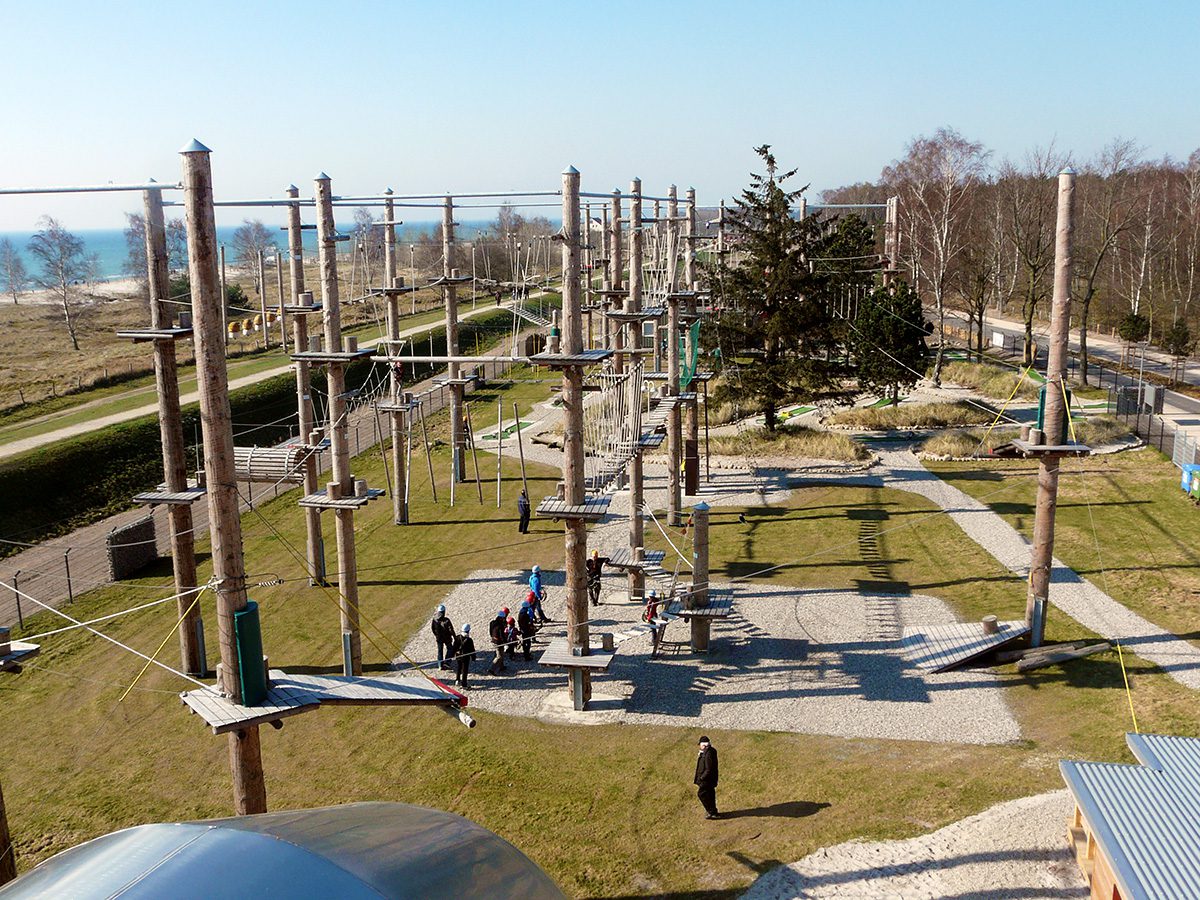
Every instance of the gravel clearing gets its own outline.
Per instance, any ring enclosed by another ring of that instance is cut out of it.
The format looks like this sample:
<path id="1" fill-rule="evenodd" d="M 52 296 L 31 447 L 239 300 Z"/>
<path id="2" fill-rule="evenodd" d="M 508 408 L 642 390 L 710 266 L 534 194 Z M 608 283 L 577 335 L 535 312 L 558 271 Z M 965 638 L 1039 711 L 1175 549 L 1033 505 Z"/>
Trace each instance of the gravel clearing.
<path id="1" fill-rule="evenodd" d="M 594 690 L 606 698 L 597 712 L 598 721 L 671 726 L 775 731 L 936 742 L 995 744 L 1018 740 L 1021 734 L 993 674 L 984 670 L 925 675 L 905 665 L 897 638 L 901 626 L 953 621 L 953 613 L 941 600 L 926 596 L 863 595 L 852 591 L 817 591 L 775 586 L 741 585 L 734 617 L 714 625 L 711 652 L 701 659 L 686 651 L 652 658 L 648 636 L 623 642 L 608 673 L 594 678 Z M 548 698 L 566 694 L 566 676 L 536 665 L 541 645 L 535 645 L 534 662 L 517 661 L 505 677 L 484 676 L 490 656 L 486 625 L 502 604 L 516 610 L 523 595 L 524 573 L 481 569 L 442 600 L 455 624 L 470 621 L 483 657 L 474 666 L 470 703 L 479 708 L 505 714 L 558 720 L 558 706 Z M 641 607 L 623 600 L 624 577 L 606 576 L 604 603 L 596 609 L 592 632 L 614 631 L 638 619 Z M 543 571 L 549 589 L 548 616 L 563 619 L 563 573 Z M 427 660 L 436 656 L 431 633 L 423 627 L 405 649 L 411 657 Z M 666 641 L 687 641 L 687 624 L 678 620 L 667 627 Z M 562 622 L 547 626 L 542 635 L 552 638 L 566 634 Z"/>
<path id="2" fill-rule="evenodd" d="M 798 862 L 770 870 L 743 895 L 743 900 L 791 900 L 795 898 L 934 898 L 1019 898 L 1029 900 L 1089 897 L 1089 889 L 1066 843 L 1065 828 L 1073 804 L 1067 789 L 1003 803 L 931 833 L 907 840 L 884 842 L 849 842 L 816 851 Z"/>
<path id="3" fill-rule="evenodd" d="M 1139 656 L 1159 666 L 1174 679 L 1192 689 L 1200 689 L 1200 648 L 1137 615 L 1055 558 L 1049 598 L 1052 605 L 1106 639 L 1119 641 Z M 822 477 L 822 482 L 884 486 L 909 491 L 925 497 L 947 512 L 966 534 L 1014 574 L 1027 579 L 1031 552 L 1028 541 L 989 507 L 941 479 L 923 466 L 913 453 L 907 450 L 881 450 L 881 464 L 868 474 Z"/>

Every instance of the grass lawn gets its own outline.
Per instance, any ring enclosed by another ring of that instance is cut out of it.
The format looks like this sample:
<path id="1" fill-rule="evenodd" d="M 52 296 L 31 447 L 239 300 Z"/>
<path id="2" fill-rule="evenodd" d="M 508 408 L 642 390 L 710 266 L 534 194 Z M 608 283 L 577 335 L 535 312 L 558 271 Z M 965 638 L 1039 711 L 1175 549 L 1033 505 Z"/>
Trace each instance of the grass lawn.
<path id="1" fill-rule="evenodd" d="M 378 708 L 324 709 L 288 719 L 282 731 L 262 730 L 269 806 L 280 809 L 374 799 L 414 802 L 464 814 L 515 843 L 575 897 L 732 896 L 768 868 L 849 838 L 904 838 L 946 824 L 1002 800 L 1061 786 L 1056 764 L 1062 755 L 1129 761 L 1123 742 L 1128 713 L 1115 657 L 1106 654 L 1018 677 L 1010 668 L 1002 677 L 1027 739 L 1016 745 L 984 747 L 751 732 L 709 732 L 722 754 L 721 805 L 740 817 L 705 823 L 691 783 L 697 729 L 633 726 L 568 727 L 481 712 L 471 732 L 439 711 Z M 117 699 L 142 662 L 90 636 L 74 633 L 45 639 L 43 654 L 19 676 L 3 678 L 5 731 L 10 737 L 0 772 L 21 867 L 87 838 L 131 823 L 228 815 L 231 805 L 226 743 L 187 713 L 174 694 L 187 685 L 167 673 L 150 672 L 122 704 Z M 891 490 L 814 484 L 799 489 L 786 506 L 766 509 L 713 509 L 712 566 L 718 577 L 742 577 L 774 565 L 762 578 L 777 583 L 931 593 L 951 601 L 965 618 L 1020 615 L 1024 587 L 920 497 Z M 506 455 L 503 509 L 495 508 L 495 458 L 480 457 L 493 479 L 482 506 L 468 490 L 453 510 L 446 505 L 448 459 L 442 450 L 435 458 L 441 504 L 431 504 L 423 460 L 413 458 L 414 526 L 392 526 L 389 500 L 373 503 L 357 517 L 358 559 L 364 620 L 364 658 L 376 668 L 426 622 L 434 604 L 475 568 L 562 567 L 562 527 L 536 520 L 527 538 L 516 534 L 517 460 Z M 301 568 L 270 531 L 302 547 L 303 525 L 292 491 L 242 518 L 250 580 L 286 579 L 285 584 L 251 591 L 262 606 L 265 650 L 275 667 L 340 670 L 339 618 L 332 597 L 303 583 Z M 1195 695 L 1136 659 L 1130 674 L 1142 729 L 1196 734 Z M 80 597 L 70 613 L 86 619 L 159 596 L 170 567 L 164 564 L 140 579 Z M 103 630 L 148 653 L 168 634 L 176 616 L 169 605 L 116 620 Z M 525 417 L 546 384 L 518 383 L 502 395 L 472 395 L 484 409 L 517 398 Z M 376 486 L 384 483 L 378 451 L 355 458 L 354 472 Z M 559 473 L 530 464 L 531 494 L 551 492 Z M 1049 624 L 1050 639 L 1080 638 L 1082 630 L 1056 615 Z M 887 571 L 864 560 L 859 541 L 875 536 Z M 214 610 L 205 596 L 210 662 L 215 655 Z M 60 620 L 46 614 L 29 619 L 29 633 L 57 626 Z M 326 521 L 326 542 L 334 568 L 332 521 Z M 165 662 L 177 662 L 173 639 L 164 652 Z"/>
<path id="2" fill-rule="evenodd" d="M 1179 489 L 1179 470 L 1159 453 L 1149 449 L 1062 462 L 1055 533 L 1055 555 L 1125 605 L 1160 626 L 1197 642 L 1200 636 L 1194 611 L 1200 596 L 1200 512 Z M 972 462 L 931 462 L 926 465 L 957 487 L 987 503 L 1027 537 L 1032 535 L 1037 465 L 1028 461 L 988 461 Z M 983 499 L 1005 483 L 1013 486 L 998 498 Z"/>

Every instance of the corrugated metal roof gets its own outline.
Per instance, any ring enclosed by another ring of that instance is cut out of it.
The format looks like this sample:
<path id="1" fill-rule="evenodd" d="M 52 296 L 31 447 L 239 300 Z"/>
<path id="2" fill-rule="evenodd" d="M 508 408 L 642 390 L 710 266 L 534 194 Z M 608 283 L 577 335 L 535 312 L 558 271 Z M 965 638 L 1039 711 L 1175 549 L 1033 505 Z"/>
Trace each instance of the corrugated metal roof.
<path id="1" fill-rule="evenodd" d="M 1200 739 L 1129 734 L 1129 745 L 1143 765 L 1062 761 L 1061 772 L 1113 872 L 1125 900 L 1193 900 L 1200 895 Z"/>

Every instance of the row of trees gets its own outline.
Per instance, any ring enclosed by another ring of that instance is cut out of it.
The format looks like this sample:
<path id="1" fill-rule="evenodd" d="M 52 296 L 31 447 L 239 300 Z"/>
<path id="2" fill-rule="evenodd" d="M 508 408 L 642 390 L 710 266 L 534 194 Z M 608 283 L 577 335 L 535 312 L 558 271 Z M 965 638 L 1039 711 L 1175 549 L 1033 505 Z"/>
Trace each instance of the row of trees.
<path id="1" fill-rule="evenodd" d="M 912 274 L 913 284 L 932 304 L 939 327 L 944 329 L 946 309 L 956 308 L 967 313 L 980 346 L 984 340 L 983 315 L 988 308 L 1022 318 L 1028 355 L 1036 320 L 1046 314 L 1053 274 L 1058 171 L 1070 164 L 1079 170 L 1076 206 L 1074 310 L 1082 348 L 1081 363 L 1086 373 L 1088 331 L 1098 326 L 1116 329 L 1129 341 L 1149 336 L 1176 356 L 1187 352 L 1200 326 L 1200 149 L 1183 162 L 1170 159 L 1149 160 L 1134 141 L 1115 138 L 1091 159 L 1077 160 L 1052 145 L 1031 150 L 1020 160 L 996 160 L 984 146 L 947 127 L 909 142 L 902 157 L 883 169 L 878 180 L 824 192 L 829 202 L 882 202 L 889 196 L 900 196 L 901 264 Z M 934 377 L 940 376 L 940 353 L 934 367 Z"/>

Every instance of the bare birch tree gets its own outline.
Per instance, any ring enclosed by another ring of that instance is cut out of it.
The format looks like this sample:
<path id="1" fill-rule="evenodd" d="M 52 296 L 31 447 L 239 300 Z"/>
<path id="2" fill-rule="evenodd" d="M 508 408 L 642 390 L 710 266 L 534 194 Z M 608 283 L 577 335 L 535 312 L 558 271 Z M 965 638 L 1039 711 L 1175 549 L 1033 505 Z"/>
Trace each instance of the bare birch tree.
<path id="1" fill-rule="evenodd" d="M 19 295 L 27 284 L 28 278 L 24 262 L 16 247 L 8 237 L 0 239 L 0 279 L 3 283 L 5 292 L 11 295 L 14 305 L 19 303 Z"/>
<path id="2" fill-rule="evenodd" d="M 53 292 L 61 304 L 68 333 L 74 350 L 80 350 L 77 334 L 77 283 L 89 276 L 89 260 L 85 254 L 82 240 L 62 227 L 53 217 L 45 216 L 39 221 L 40 229 L 29 241 L 28 250 L 41 262 L 41 274 L 34 277 L 34 282 L 40 287 Z"/>
<path id="3" fill-rule="evenodd" d="M 901 197 L 901 214 L 910 218 L 910 232 L 914 245 L 912 252 L 919 259 L 921 276 L 934 303 L 940 338 L 932 375 L 934 383 L 940 383 L 945 341 L 945 310 L 952 269 L 963 252 L 966 242 L 971 196 L 985 172 L 988 154 L 980 143 L 969 141 L 953 129 L 941 128 L 931 137 L 918 137 L 909 144 L 904 157 L 885 169 L 881 179 L 894 187 Z"/>

